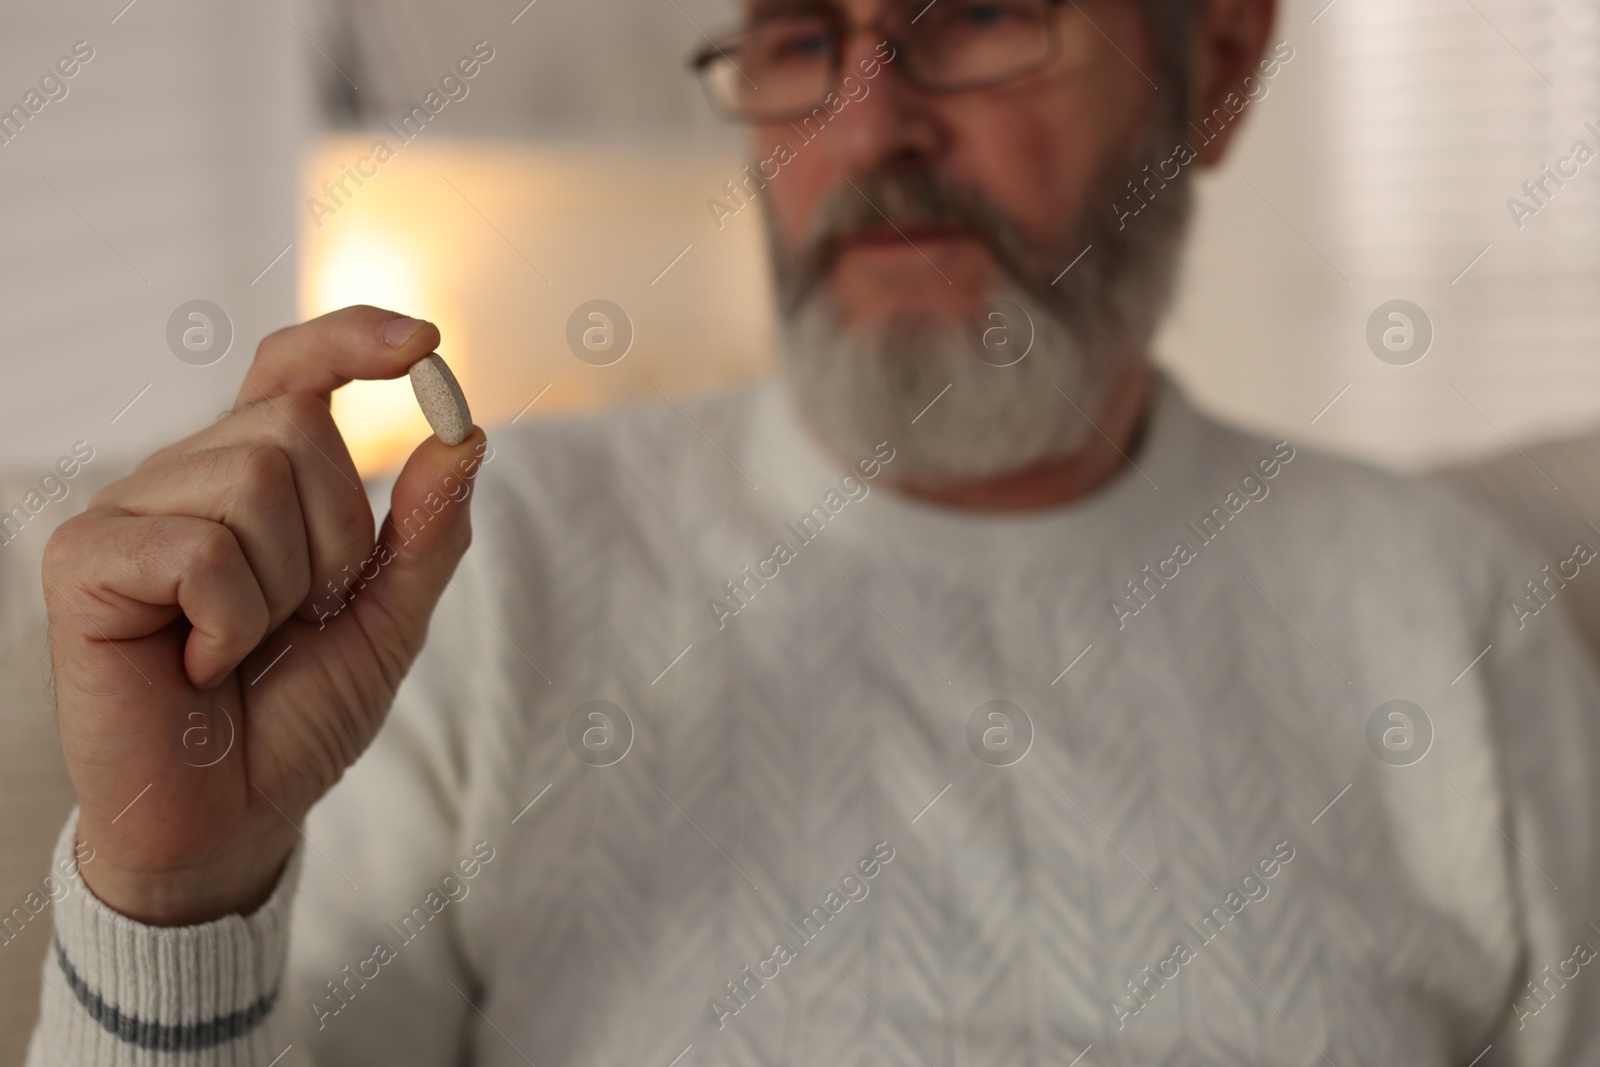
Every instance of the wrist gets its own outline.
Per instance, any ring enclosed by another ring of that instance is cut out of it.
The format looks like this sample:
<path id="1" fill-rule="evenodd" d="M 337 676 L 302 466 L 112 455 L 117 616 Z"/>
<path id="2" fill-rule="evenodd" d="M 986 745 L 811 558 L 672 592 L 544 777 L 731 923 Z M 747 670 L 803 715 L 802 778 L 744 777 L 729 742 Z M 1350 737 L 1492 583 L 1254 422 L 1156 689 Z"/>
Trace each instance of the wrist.
<path id="1" fill-rule="evenodd" d="M 93 863 L 79 868 L 86 888 L 106 907 L 140 924 L 164 927 L 189 926 L 213 921 L 228 915 L 250 916 L 270 899 L 294 848 L 292 839 L 278 847 L 256 847 L 194 867 L 160 870 L 138 870 L 120 867 L 101 851 Z"/>

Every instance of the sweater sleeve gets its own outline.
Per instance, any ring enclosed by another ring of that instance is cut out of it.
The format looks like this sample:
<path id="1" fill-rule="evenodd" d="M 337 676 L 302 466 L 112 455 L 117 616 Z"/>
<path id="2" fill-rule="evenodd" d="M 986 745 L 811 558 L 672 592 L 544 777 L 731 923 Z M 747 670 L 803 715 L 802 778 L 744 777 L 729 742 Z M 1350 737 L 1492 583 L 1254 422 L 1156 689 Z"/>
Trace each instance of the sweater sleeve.
<path id="1" fill-rule="evenodd" d="M 180 928 L 143 925 L 109 908 L 91 893 L 78 872 L 76 809 L 59 836 L 52 863 L 66 889 L 54 908 L 55 935 L 44 969 L 39 1021 L 30 1044 L 26 1067 L 113 1067 L 117 1065 L 207 1067 L 258 1067 L 275 1061 L 279 1067 L 310 1062 L 299 1056 L 289 1056 L 282 1003 L 291 908 L 302 865 L 300 847 L 290 857 L 269 900 L 250 916 L 231 915 L 208 923 Z"/>
<path id="2" fill-rule="evenodd" d="M 93 899 L 80 882 L 56 910 L 57 950 L 46 965 L 42 1020 L 35 1032 L 27 1067 L 177 1067 L 301 1067 L 313 1063 L 344 1066 L 460 1063 L 478 984 L 463 944 L 462 922 L 492 896 L 489 887 L 507 864 L 496 859 L 497 834 L 469 832 L 464 815 L 474 771 L 468 749 L 481 749 L 493 728 L 480 715 L 485 654 L 497 638 L 479 612 L 493 603 L 481 549 L 469 551 L 431 617 L 427 641 L 401 685 L 384 725 L 334 789 L 310 810 L 301 842 L 268 903 L 250 917 L 231 916 L 203 925 L 175 928 L 144 927 Z M 56 860 L 73 857 L 76 817 L 63 832 Z"/>
<path id="3" fill-rule="evenodd" d="M 1600 677 L 1560 602 L 1531 619 L 1512 610 L 1511 602 L 1524 594 L 1508 582 L 1491 648 L 1483 661 L 1494 709 L 1500 796 L 1482 796 L 1475 801 L 1504 837 L 1503 860 L 1517 893 L 1524 952 L 1501 1024 L 1489 1039 L 1494 1048 L 1482 1062 L 1537 1067 L 1600 1062 L 1600 831 L 1600 781 L 1594 773 L 1600 762 Z"/>

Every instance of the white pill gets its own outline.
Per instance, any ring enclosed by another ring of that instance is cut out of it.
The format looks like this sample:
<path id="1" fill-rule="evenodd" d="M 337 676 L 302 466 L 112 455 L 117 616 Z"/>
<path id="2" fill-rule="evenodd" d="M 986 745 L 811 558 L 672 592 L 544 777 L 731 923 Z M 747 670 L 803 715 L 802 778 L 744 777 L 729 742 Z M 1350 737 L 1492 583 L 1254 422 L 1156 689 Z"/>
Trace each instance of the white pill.
<path id="1" fill-rule="evenodd" d="M 460 385 L 444 360 L 436 353 L 431 353 L 410 367 L 409 375 L 418 404 L 434 432 L 443 443 L 454 446 L 464 441 L 471 431 L 472 419 L 466 399 Z"/>

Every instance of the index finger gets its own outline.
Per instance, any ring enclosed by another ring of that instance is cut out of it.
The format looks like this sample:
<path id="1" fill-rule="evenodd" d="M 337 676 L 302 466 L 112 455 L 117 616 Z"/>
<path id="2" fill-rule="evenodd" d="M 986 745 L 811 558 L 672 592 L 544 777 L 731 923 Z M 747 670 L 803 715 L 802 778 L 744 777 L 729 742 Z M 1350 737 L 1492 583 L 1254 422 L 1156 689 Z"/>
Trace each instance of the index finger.
<path id="1" fill-rule="evenodd" d="M 411 365 L 438 347 L 441 332 L 433 324 L 372 306 L 357 304 L 275 332 L 262 339 L 235 403 L 235 409 L 289 393 L 312 393 L 327 401 L 332 391 L 354 380 L 392 379 L 406 374 Z"/>

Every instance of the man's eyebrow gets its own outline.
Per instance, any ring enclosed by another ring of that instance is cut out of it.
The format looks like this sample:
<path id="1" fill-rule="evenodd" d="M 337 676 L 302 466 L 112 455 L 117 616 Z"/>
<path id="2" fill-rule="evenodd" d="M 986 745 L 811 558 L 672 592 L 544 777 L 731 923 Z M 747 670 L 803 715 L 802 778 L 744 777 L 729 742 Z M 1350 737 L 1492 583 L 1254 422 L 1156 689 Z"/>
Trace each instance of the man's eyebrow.
<path id="1" fill-rule="evenodd" d="M 830 9 L 832 5 L 821 3 L 816 0 L 753 0 L 745 16 L 745 23 L 754 23 L 789 14 L 820 11 Z"/>

